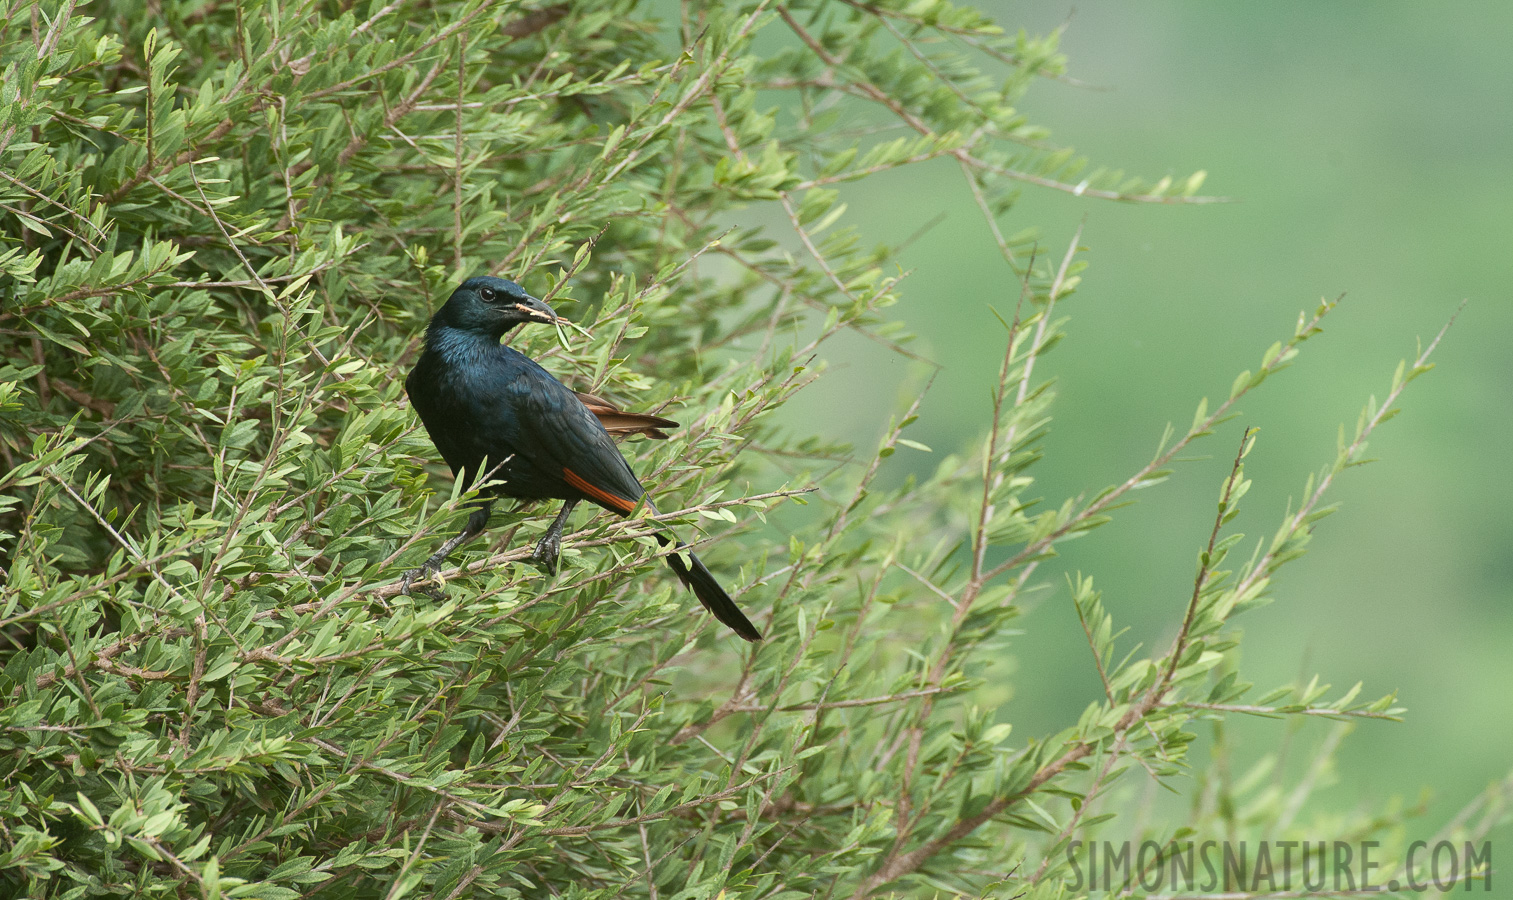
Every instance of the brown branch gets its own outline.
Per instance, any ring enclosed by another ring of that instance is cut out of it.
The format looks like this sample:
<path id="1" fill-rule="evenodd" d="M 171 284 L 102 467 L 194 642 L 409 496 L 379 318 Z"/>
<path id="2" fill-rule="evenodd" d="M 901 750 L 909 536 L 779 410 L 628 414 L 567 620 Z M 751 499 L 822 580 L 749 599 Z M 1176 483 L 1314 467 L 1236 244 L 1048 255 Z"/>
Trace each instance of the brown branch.
<path id="1" fill-rule="evenodd" d="M 1077 741 L 1058 758 L 1036 771 L 1024 788 L 992 800 L 976 815 L 959 819 L 947 830 L 910 851 L 889 855 L 874 873 L 866 878 L 853 894 L 853 900 L 862 900 L 884 885 L 915 871 L 928 860 L 1020 801 L 1032 795 L 1072 765 L 1087 757 L 1099 746 L 1099 742 Z M 1162 702 L 1169 675 L 1163 675 L 1162 679 L 1127 710 L 1112 729 L 1114 741 L 1121 740 L 1130 729 L 1140 723 L 1155 709 L 1170 705 Z M 1411 378 L 1397 379 L 1386 400 L 1365 423 L 1356 439 L 1342 454 L 1331 477 L 1353 461 L 1368 434 L 1387 417 L 1392 404 Z M 1302 527 L 1308 514 L 1317 503 L 1330 479 L 1326 479 L 1291 520 L 1293 532 Z M 1314 330 L 1318 321 L 1333 305 L 1324 304 L 1311 321 L 1300 326 L 1289 348 Z M 1425 369 L 1429 355 L 1437 346 L 1451 323 L 1447 324 L 1414 362 L 1414 373 Z M 1232 590 L 1240 593 L 1266 570 L 1270 561 L 1276 548 L 1253 567 L 1251 577 Z M 1212 424 L 1222 412 L 1222 408 L 1178 443 L 1183 444 Z M 1179 643 L 1173 650 L 1173 661 L 1178 660 L 1185 645 Z M 1284 350 L 1268 364 L 1274 366 L 1288 356 Z M 1110 502 L 1112 492 L 1088 508 Z M 1226 408 L 1247 391 L 1241 390 L 1226 403 Z M 1158 458 L 1158 462 L 1168 459 L 1178 450 L 1174 449 Z M 1126 490 L 1137 482 L 1138 476 L 1122 486 Z M 1154 463 L 1141 471 L 1147 474 L 1159 465 Z M 1174 672 L 1173 662 L 1168 660 L 1165 671 Z M 1225 492 L 1232 490 L 1234 469 Z"/>
<path id="2" fill-rule="evenodd" d="M 1340 454 L 1333 469 L 1320 478 L 1314 490 L 1285 525 L 1284 534 L 1289 538 L 1305 527 L 1307 520 L 1336 476 L 1354 461 L 1365 445 L 1367 437 L 1388 417 L 1393 405 L 1411 379 L 1412 375 L 1397 381 L 1372 416 L 1362 426 L 1352 443 Z M 1242 595 L 1270 571 L 1284 540 L 1280 535 L 1265 555 L 1252 566 L 1250 572 L 1234 588 L 1235 593 Z M 1428 364 L 1428 359 L 1455 321 L 1454 315 L 1413 362 L 1414 373 L 1421 370 Z"/>
<path id="3" fill-rule="evenodd" d="M 1184 436 L 1119 485 L 1103 493 L 1053 532 L 1025 547 L 1021 551 L 992 570 L 986 577 L 990 579 L 1015 568 L 1036 557 L 1092 517 L 1109 508 L 1126 494 L 1147 480 L 1151 474 L 1165 467 L 1193 440 L 1209 433 L 1213 427 L 1227 418 L 1230 409 L 1264 378 L 1284 367 L 1291 360 L 1291 352 L 1305 339 L 1318 331 L 1321 320 L 1334 308 L 1335 303 L 1322 303 L 1311 319 L 1301 325 L 1277 356 L 1262 366 L 1248 384 L 1223 402 L 1212 413 L 1192 427 Z"/>
<path id="4" fill-rule="evenodd" d="M 202 148 L 218 141 L 229 133 L 235 125 L 234 119 L 226 118 L 219 123 L 202 139 L 175 156 L 171 162 L 156 166 L 151 158 L 133 175 L 115 189 L 102 197 L 101 202 L 108 205 L 117 202 L 128 194 L 136 187 L 151 177 L 170 171 L 200 157 Z M 248 114 L 258 111 L 262 106 L 258 103 L 248 110 Z"/>
<path id="5" fill-rule="evenodd" d="M 1255 430 L 1247 427 L 1242 435 L 1239 448 L 1224 486 L 1209 538 L 1194 580 L 1194 586 L 1180 627 L 1169 654 L 1169 659 L 1163 673 L 1151 688 L 1151 695 L 1157 702 L 1164 696 L 1187 649 L 1189 635 L 1202 593 L 1203 588 L 1207 582 L 1214 550 L 1219 532 L 1227 517 L 1231 498 L 1240 478 L 1243 462 Z"/>
<path id="6" fill-rule="evenodd" d="M 451 37 L 472 23 L 478 16 L 493 8 L 488 4 L 480 4 L 477 8 L 441 29 L 412 51 L 401 54 L 388 62 L 366 73 L 305 95 L 300 100 L 311 101 L 350 89 L 396 68 L 408 65 L 421 54 Z"/>

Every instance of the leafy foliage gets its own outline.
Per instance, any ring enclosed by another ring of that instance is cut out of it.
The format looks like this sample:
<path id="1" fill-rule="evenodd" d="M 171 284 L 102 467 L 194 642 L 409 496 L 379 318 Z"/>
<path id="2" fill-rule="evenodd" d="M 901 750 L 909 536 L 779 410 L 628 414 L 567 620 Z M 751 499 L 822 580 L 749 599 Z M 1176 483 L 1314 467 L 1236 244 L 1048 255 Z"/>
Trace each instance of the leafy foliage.
<path id="1" fill-rule="evenodd" d="M 1125 483 L 1051 507 L 1039 501 L 1030 474 L 1053 396 L 1036 365 L 1062 334 L 1057 312 L 1080 278 L 1077 240 L 1057 259 L 998 227 L 1021 184 L 1120 201 L 1197 202 L 1202 176 L 1150 183 L 1086 165 L 1013 109 L 1037 79 L 1065 77 L 1054 39 L 1010 36 L 976 12 L 943 2 L 691 4 L 658 16 L 638 3 L 121 1 L 89 8 L 42 0 L 12 4 L 0 15 L 0 330 L 6 335 L 0 379 L 0 523 L 7 576 L 0 598 L 0 885 L 28 896 L 295 896 L 862 897 L 878 891 L 1062 894 L 1066 845 L 1113 814 L 1090 812 L 1132 762 L 1170 784 L 1186 769 L 1194 720 L 1236 714 L 1395 717 L 1397 708 L 1308 686 L 1243 704 L 1231 617 L 1266 602 L 1276 569 L 1302 552 L 1331 480 L 1354 463 L 1428 353 L 1401 371 L 1269 544 L 1243 565 L 1220 569 L 1240 536 L 1222 532 L 1248 486 L 1238 457 L 1170 650 L 1120 661 L 1116 626 L 1086 578 L 1072 592 L 1108 694 L 1059 735 L 1015 740 L 992 706 L 994 674 L 1038 565 L 1152 483 L 1315 334 L 1326 303 Z M 399 594 L 396 584 L 464 515 L 408 408 L 400 385 L 430 309 L 464 276 L 483 271 L 517 276 L 587 332 L 522 331 L 512 340 L 570 383 L 684 421 L 671 442 L 626 445 L 670 519 L 711 539 L 701 551 L 772 637 L 750 650 L 710 625 L 660 567 L 643 522 L 593 518 L 567 537 L 564 572 L 550 581 L 517 564 L 551 516 L 539 508 L 498 513 L 489 540 L 458 554 L 444 603 Z M 1006 353 L 979 447 L 944 459 L 933 477 L 884 490 L 876 478 L 907 438 L 918 402 L 866 453 L 784 433 L 773 413 L 821 374 L 826 341 L 847 330 L 910 354 L 886 310 L 902 290 L 891 256 L 845 224 L 844 183 L 937 158 L 959 164 L 1024 295 L 1004 316 Z M 1243 817 L 1228 796 L 1155 834 L 1275 826 L 1281 803 L 1263 798 Z M 788 223 L 775 238 L 740 223 L 762 207 Z"/>

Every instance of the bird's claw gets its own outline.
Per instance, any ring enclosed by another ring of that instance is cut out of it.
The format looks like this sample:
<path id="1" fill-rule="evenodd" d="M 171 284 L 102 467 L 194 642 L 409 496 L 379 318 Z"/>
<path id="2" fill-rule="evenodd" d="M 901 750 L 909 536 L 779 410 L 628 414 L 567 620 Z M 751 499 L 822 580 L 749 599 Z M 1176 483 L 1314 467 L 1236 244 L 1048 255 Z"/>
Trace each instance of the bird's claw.
<path id="1" fill-rule="evenodd" d="M 531 556 L 526 558 L 526 562 L 551 577 L 556 575 L 560 552 L 560 538 L 549 535 L 540 541 Z"/>
<path id="2" fill-rule="evenodd" d="M 408 571 L 401 578 L 401 593 L 405 595 L 413 595 L 417 581 L 424 583 L 433 579 L 439 572 L 439 567 L 428 563 L 418 568 Z M 442 600 L 445 595 L 444 588 L 438 583 L 420 585 L 419 591 L 434 600 Z"/>

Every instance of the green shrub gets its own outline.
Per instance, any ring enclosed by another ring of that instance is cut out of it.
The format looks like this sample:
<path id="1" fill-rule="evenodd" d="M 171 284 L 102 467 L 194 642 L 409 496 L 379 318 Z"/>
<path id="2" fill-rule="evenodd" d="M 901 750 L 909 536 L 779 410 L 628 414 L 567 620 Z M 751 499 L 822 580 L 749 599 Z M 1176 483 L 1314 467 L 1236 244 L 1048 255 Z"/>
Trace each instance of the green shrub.
<path id="1" fill-rule="evenodd" d="M 1393 717 L 1392 699 L 1325 698 L 1316 686 L 1243 701 L 1230 618 L 1265 602 L 1274 570 L 1302 553 L 1325 489 L 1360 453 L 1428 353 L 1404 368 L 1270 542 L 1247 563 L 1222 568 L 1238 536 L 1222 530 L 1247 487 L 1238 456 L 1190 597 L 1173 600 L 1173 647 L 1129 658 L 1089 579 L 1072 590 L 1108 694 L 1055 736 L 1013 737 L 995 708 L 1018 603 L 1058 544 L 1093 528 L 1233 415 L 1234 403 L 1291 360 L 1326 303 L 1125 483 L 1059 505 L 1038 503 L 1030 473 L 1053 398 L 1037 363 L 1062 334 L 1059 314 L 1082 270 L 1076 238 L 1054 254 L 998 228 L 1022 183 L 1106 199 L 1196 203 L 1201 177 L 1153 184 L 1085 166 L 1012 108 L 1036 80 L 1062 75 L 1054 40 L 1006 35 L 977 13 L 940 2 L 714 4 L 394 2 L 54 2 L 11 3 L 0 19 L 0 334 L 0 523 L 6 578 L 0 604 L 0 891 L 28 896 L 745 897 L 1066 893 L 1066 842 L 1104 827 L 1108 786 L 1133 764 L 1180 788 L 1194 721 L 1236 713 Z M 511 274 L 588 332 L 523 331 L 512 340 L 568 382 L 683 421 L 672 441 L 625 445 L 648 484 L 771 637 L 749 649 L 711 623 L 657 561 L 643 524 L 581 514 L 557 579 L 519 565 L 552 511 L 499 511 L 488 538 L 455 555 L 446 601 L 400 596 L 396 585 L 466 514 L 400 389 L 430 311 L 466 274 Z M 918 409 L 903 409 L 879 447 L 856 453 L 780 429 L 773 413 L 822 374 L 826 342 L 848 330 L 910 354 L 885 309 L 903 292 L 890 247 L 871 247 L 843 216 L 843 183 L 939 158 L 961 165 L 1023 297 L 1001 313 L 1007 351 L 977 446 L 945 458 L 931 478 L 879 486 Z M 1233 795 L 1147 834 L 1264 832 L 1282 819 L 1282 799 Z M 758 214 L 785 224 L 770 237 L 748 223 Z"/>

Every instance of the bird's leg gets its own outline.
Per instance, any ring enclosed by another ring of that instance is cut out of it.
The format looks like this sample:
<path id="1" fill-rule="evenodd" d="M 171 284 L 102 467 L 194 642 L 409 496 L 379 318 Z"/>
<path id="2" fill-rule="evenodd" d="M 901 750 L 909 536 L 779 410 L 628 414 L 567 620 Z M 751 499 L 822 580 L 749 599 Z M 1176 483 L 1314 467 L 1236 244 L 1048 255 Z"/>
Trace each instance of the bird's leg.
<path id="1" fill-rule="evenodd" d="M 561 546 L 562 532 L 569 516 L 579 501 L 575 500 L 567 500 L 559 513 L 538 544 L 534 552 L 526 561 L 536 567 L 545 571 L 548 576 L 555 575 Z"/>
<path id="2" fill-rule="evenodd" d="M 420 567 L 405 573 L 401 581 L 402 593 L 409 594 L 416 581 L 427 581 L 437 574 L 451 552 L 475 537 L 486 528 L 491 511 L 492 501 L 482 501 L 472 513 L 462 531 L 456 536 L 450 539 Z M 444 591 L 437 585 L 431 585 L 420 588 L 423 592 L 435 599 L 441 599 Z"/>

